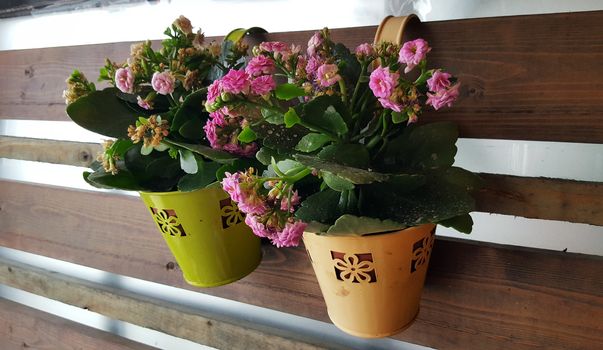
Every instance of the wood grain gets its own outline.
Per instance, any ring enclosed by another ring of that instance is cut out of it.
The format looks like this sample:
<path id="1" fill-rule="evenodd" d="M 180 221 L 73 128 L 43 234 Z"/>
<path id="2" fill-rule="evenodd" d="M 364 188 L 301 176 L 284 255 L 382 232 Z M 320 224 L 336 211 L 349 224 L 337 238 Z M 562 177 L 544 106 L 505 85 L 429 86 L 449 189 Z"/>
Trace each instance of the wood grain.
<path id="1" fill-rule="evenodd" d="M 5 158 L 43 162 L 50 163 L 86 167 L 90 166 L 95 159 L 97 154 L 103 150 L 100 144 L 55 140 L 48 140 L 29 138 L 6 136 L 0 136 L 0 158 Z"/>
<path id="2" fill-rule="evenodd" d="M 480 175 L 485 181 L 484 189 L 476 193 L 477 211 L 483 212 L 504 214 L 530 218 L 565 221 L 603 226 L 603 182 L 591 182 L 546 178 L 535 178 L 481 173 Z"/>
<path id="3" fill-rule="evenodd" d="M 428 22 L 410 29 L 409 36 L 422 36 L 431 43 L 430 63 L 435 67 L 442 67 L 458 76 L 462 84 L 460 101 L 451 109 L 425 114 L 422 120 L 451 120 L 459 123 L 462 137 L 603 143 L 603 64 L 603 11 L 574 13 Z M 123 61 L 129 54 L 129 43 L 106 44 L 0 52 L 0 71 L 4 72 L 0 84 L 0 118 L 67 120 L 61 95 L 66 77 L 75 68 L 80 69 L 93 81 L 105 57 Z M 376 26 L 332 30 L 334 39 L 352 48 L 362 42 L 372 41 Z M 265 39 L 305 44 L 311 35 L 311 31 L 268 34 Z"/>
<path id="4" fill-rule="evenodd" d="M 253 349 L 272 350 L 287 349 L 310 350 L 324 348 L 273 334 L 267 329 L 258 330 L 254 323 L 237 320 L 240 324 L 226 322 L 218 319 L 205 317 L 194 309 L 152 298 L 142 297 L 126 291 L 74 278 L 9 260 L 0 259 L 0 283 L 32 293 L 101 314 L 111 318 L 127 322 L 219 349 Z M 321 339 L 315 340 L 320 343 Z"/>
<path id="5" fill-rule="evenodd" d="M 597 349 L 603 342 L 602 323 L 592 321 L 603 319 L 603 258 L 584 255 L 444 240 L 437 241 L 417 323 L 394 338 L 437 348 L 450 349 Z M 172 258 L 138 198 L 14 183 L 3 181 L 0 185 L 0 245 L 89 266 L 108 271 L 202 292 L 320 320 L 328 321 L 324 302 L 303 248 L 278 250 L 268 246 L 264 246 L 264 260 L 256 271 L 240 281 L 226 286 L 201 290 L 184 284 L 178 270 L 169 268 Z"/>
<path id="6" fill-rule="evenodd" d="M 484 189 L 477 193 L 477 211 L 495 213 L 542 219 L 556 220 L 590 224 L 603 226 L 603 183 L 586 182 L 556 179 L 521 177 L 505 175 L 480 174 L 486 184 Z M 0 157 L 81 166 L 89 166 L 101 148 L 98 144 L 67 141 L 47 140 L 0 136 Z"/>
<path id="7" fill-rule="evenodd" d="M 0 342 L 2 350 L 12 350 L 29 348 L 36 349 L 93 350 L 101 349 L 108 350 L 133 349 L 156 349 L 106 332 L 82 325 L 8 300 L 0 298 Z"/>

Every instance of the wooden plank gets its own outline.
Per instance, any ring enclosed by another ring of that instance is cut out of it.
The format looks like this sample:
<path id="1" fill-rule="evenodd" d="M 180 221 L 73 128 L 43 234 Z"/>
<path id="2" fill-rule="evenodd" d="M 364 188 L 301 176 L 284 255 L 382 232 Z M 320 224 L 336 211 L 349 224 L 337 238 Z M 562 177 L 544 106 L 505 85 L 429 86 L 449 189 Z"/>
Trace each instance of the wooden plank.
<path id="1" fill-rule="evenodd" d="M 0 158 L 5 158 L 34 161 L 77 166 L 86 167 L 90 166 L 95 159 L 97 154 L 103 150 L 100 144 L 57 140 L 48 140 L 29 138 L 6 136 L 0 136 Z"/>
<path id="2" fill-rule="evenodd" d="M 454 108 L 436 113 L 426 113 L 423 120 L 452 120 L 458 122 L 462 137 L 603 143 L 603 69 L 603 44 L 603 11 L 428 22 L 413 30 L 428 40 L 434 48 L 430 55 L 432 65 L 444 67 L 462 80 L 461 99 Z M 125 59 L 129 53 L 129 43 L 107 44 L 0 52 L 0 71 L 4 72 L 0 84 L 0 118 L 66 120 L 61 93 L 64 88 L 64 81 L 72 69 L 79 68 L 94 81 L 104 58 Z M 362 42 L 372 41 L 376 26 L 332 30 L 334 39 L 352 48 Z M 268 34 L 265 39 L 305 44 L 311 31 Z"/>
<path id="3" fill-rule="evenodd" d="M 81 280 L 30 266 L 14 261 L 0 259 L 0 283 L 32 293 L 120 320 L 202 344 L 220 349 L 296 349 L 303 350 L 322 349 L 322 347 L 272 334 L 268 329 L 253 329 L 254 324 L 248 321 L 241 324 L 230 323 L 215 318 L 209 318 L 190 308 L 156 299 L 145 298 L 129 292 L 99 284 Z"/>
<path id="4" fill-rule="evenodd" d="M 102 349 L 109 350 L 132 349 L 156 349 L 151 347 L 128 340 L 124 338 L 49 314 L 5 299 L 0 298 L 0 343 L 3 350 L 22 349 L 29 348 L 40 349 L 93 350 Z"/>
<path id="5" fill-rule="evenodd" d="M 500 246 L 438 240 L 418 320 L 412 327 L 394 338 L 437 348 L 456 349 L 518 349 L 551 348 L 594 349 L 603 343 L 602 324 L 592 321 L 603 319 L 603 258 L 531 249 L 512 249 Z M 177 269 L 172 269 L 172 259 L 141 202 L 129 197 L 4 182 L 0 184 L 0 245 L 85 265 L 108 271 L 202 292 L 320 320 L 328 321 L 324 303 L 304 249 L 278 249 L 264 245 L 264 260 L 256 271 L 242 280 L 226 286 L 202 290 L 186 285 Z"/>
<path id="6" fill-rule="evenodd" d="M 565 221 L 603 226 L 603 183 L 545 178 L 534 178 L 480 173 L 479 175 L 485 180 L 485 188 L 477 193 L 477 210 L 481 212 L 497 213 L 532 218 Z"/>
<path id="7" fill-rule="evenodd" d="M 482 212 L 497 213 L 524 217 L 585 223 L 603 226 L 603 183 L 540 178 L 519 177 L 506 175 L 480 174 L 486 182 L 486 187 L 477 194 L 477 209 Z M 0 136 L 0 157 L 81 166 L 89 166 L 101 148 L 98 144 L 68 141 L 46 140 Z"/>

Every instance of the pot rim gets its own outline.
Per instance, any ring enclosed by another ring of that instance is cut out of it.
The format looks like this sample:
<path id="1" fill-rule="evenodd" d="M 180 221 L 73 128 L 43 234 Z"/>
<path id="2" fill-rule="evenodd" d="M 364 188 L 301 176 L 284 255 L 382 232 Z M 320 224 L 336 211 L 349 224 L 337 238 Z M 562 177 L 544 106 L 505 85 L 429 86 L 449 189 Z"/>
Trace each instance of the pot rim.
<path id="1" fill-rule="evenodd" d="M 356 235 L 335 235 L 317 234 L 316 232 L 304 231 L 304 236 L 307 234 L 313 234 L 316 238 L 329 239 L 342 239 L 346 240 L 369 239 L 377 239 L 381 236 L 386 235 L 391 235 L 399 233 L 406 230 L 413 229 L 418 229 L 427 226 L 433 225 L 433 229 L 438 225 L 434 223 L 426 223 L 419 225 L 415 226 L 411 226 L 400 230 L 381 232 L 358 236 Z"/>
<path id="2" fill-rule="evenodd" d="M 201 188 L 191 191 L 182 191 L 178 190 L 172 191 L 157 192 L 147 191 L 137 191 L 139 194 L 144 195 L 167 196 L 179 195 L 184 194 L 191 194 L 205 191 L 212 190 L 218 188 L 222 189 L 220 188 L 218 184 L 220 182 L 216 181 L 202 188 Z"/>

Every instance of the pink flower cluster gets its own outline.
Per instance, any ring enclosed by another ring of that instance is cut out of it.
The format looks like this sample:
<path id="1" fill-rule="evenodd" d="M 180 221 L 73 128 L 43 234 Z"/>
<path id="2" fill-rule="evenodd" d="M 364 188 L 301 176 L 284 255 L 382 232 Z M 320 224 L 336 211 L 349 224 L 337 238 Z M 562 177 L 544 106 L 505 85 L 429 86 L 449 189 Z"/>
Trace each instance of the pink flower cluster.
<path id="1" fill-rule="evenodd" d="M 115 76 L 114 81 L 115 79 L 115 86 L 121 91 L 125 93 L 134 93 L 134 75 L 132 71 L 129 67 L 124 68 L 120 68 L 116 70 Z"/>
<path id="2" fill-rule="evenodd" d="M 175 79 L 171 72 L 167 71 L 162 72 L 155 72 L 152 77 L 151 84 L 153 89 L 158 93 L 163 95 L 167 95 L 173 93 L 175 86 Z"/>
<path id="3" fill-rule="evenodd" d="M 253 157 L 257 151 L 258 147 L 256 143 L 242 143 L 236 138 L 241 131 L 244 119 L 240 114 L 231 112 L 226 106 L 220 109 L 210 113 L 210 117 L 203 128 L 207 139 L 212 148 L 226 151 L 233 154 L 245 157 Z"/>
<path id="4" fill-rule="evenodd" d="M 406 112 L 409 118 L 409 123 L 417 120 L 417 114 L 421 109 L 418 99 L 416 86 L 409 87 L 408 84 L 400 84 L 400 73 L 390 71 L 390 67 L 379 66 L 370 74 L 369 86 L 375 96 L 384 108 L 397 112 Z M 426 82 L 428 90 L 426 104 L 437 110 L 445 106 L 450 107 L 459 95 L 459 83 L 451 87 L 450 74 L 435 70 Z M 426 41 L 421 38 L 405 43 L 399 51 L 398 62 L 407 65 L 403 72 L 407 73 L 423 61 L 431 50 Z M 361 45 L 357 49 L 357 55 L 369 54 L 369 47 Z"/>
<path id="5" fill-rule="evenodd" d="M 453 102 L 458 98 L 459 94 L 460 83 L 451 86 L 450 77 L 452 76 L 448 73 L 442 72 L 439 70 L 435 70 L 431 78 L 427 80 L 428 87 L 431 92 L 426 93 L 428 98 L 425 104 L 431 105 L 436 110 L 437 110 L 445 106 L 451 107 Z"/>
<path id="6" fill-rule="evenodd" d="M 207 109 L 211 111 L 216 109 L 211 107 L 223 93 L 234 95 L 248 95 L 263 96 L 268 94 L 276 88 L 276 84 L 271 74 L 274 68 L 271 63 L 264 59 L 256 59 L 250 68 L 236 70 L 232 69 L 220 79 L 213 82 L 208 88 L 206 105 Z"/>
<path id="7" fill-rule="evenodd" d="M 239 209 L 246 214 L 245 222 L 252 230 L 255 235 L 269 239 L 278 247 L 286 247 L 297 246 L 307 225 L 291 216 L 300 200 L 296 191 L 289 190 L 290 196 L 278 191 L 271 191 L 266 195 L 260 193 L 263 180 L 254 176 L 252 167 L 248 171 L 232 174 L 227 172 L 222 182 L 222 187 L 238 205 Z"/>

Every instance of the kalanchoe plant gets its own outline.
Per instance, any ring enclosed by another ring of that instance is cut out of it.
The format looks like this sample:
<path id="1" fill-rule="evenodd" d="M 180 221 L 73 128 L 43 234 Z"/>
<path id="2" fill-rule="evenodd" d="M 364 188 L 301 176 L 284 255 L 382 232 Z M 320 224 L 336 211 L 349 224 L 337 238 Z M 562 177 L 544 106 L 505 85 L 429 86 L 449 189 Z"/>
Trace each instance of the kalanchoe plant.
<path id="1" fill-rule="evenodd" d="M 200 30 L 195 33 L 189 20 L 181 15 L 164 33 L 168 38 L 162 41 L 160 50 L 153 50 L 150 40 L 132 45 L 130 55 L 125 62 L 117 63 L 108 59 L 100 72 L 99 81 L 108 82 L 110 87 L 97 91 L 95 85 L 87 81 L 82 73 L 75 71 L 67 81 L 68 86 L 64 94 L 68 105 L 67 112 L 73 121 L 87 129 L 115 139 L 107 141 L 102 145 L 104 149 L 93 172 L 85 172 L 84 177 L 92 186 L 130 190 L 153 191 L 193 190 L 204 187 L 222 177 L 224 172 L 261 164 L 252 159 L 246 160 L 240 157 L 253 157 L 254 152 L 240 150 L 256 150 L 255 142 L 242 142 L 232 138 L 224 141 L 224 147 L 214 150 L 215 143 L 205 137 L 203 127 L 209 117 L 202 104 L 207 98 L 207 86 L 230 70 L 243 68 L 248 48 L 241 39 L 248 33 L 264 31 L 258 28 L 233 30 L 221 44 L 215 42 L 205 43 L 204 36 Z"/>
<path id="2" fill-rule="evenodd" d="M 280 42 L 265 42 L 254 48 L 254 57 L 244 69 L 232 70 L 209 87 L 205 108 L 213 114 L 207 124 L 227 125 L 235 118 L 239 142 L 262 144 L 255 157 L 269 168 L 262 173 L 251 168 L 243 172 L 229 173 L 222 182 L 223 187 L 246 215 L 246 222 L 258 236 L 270 238 L 276 246 L 296 246 L 304 230 L 329 235 L 362 235 L 396 230 L 425 223 L 437 223 L 469 233 L 473 223 L 468 213 L 475 208 L 471 192 L 480 186 L 480 179 L 469 171 L 453 166 L 458 132 L 455 124 L 444 122 L 417 125 L 418 118 L 425 109 L 451 106 L 459 94 L 459 84 L 450 74 L 438 69 L 428 69 L 426 55 L 431 49 L 423 38 L 408 42 L 401 47 L 390 43 L 362 44 L 352 54 L 344 45 L 331 42 L 327 28 L 311 37 L 306 52 Z M 214 127 L 205 127 L 209 137 Z"/>

